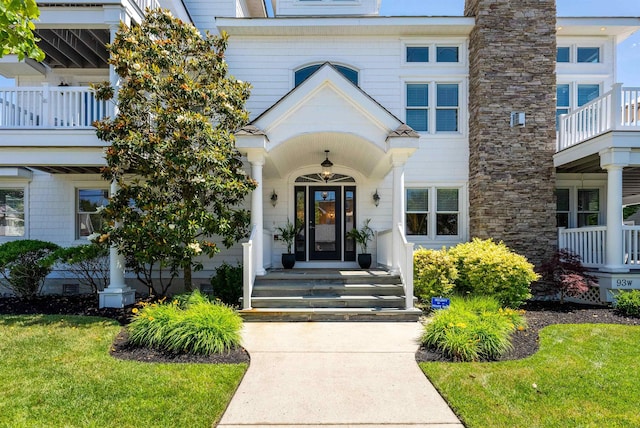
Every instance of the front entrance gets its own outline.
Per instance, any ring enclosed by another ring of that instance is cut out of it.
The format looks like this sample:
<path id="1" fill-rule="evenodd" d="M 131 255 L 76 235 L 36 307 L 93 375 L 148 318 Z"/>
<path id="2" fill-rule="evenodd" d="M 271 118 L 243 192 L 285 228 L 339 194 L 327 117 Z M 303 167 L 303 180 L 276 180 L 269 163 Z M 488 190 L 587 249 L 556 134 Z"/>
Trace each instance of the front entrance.
<path id="1" fill-rule="evenodd" d="M 352 239 L 347 239 L 345 234 L 355 226 L 355 186 L 309 185 L 311 186 L 295 186 L 296 199 L 295 216 L 300 229 L 296 237 L 296 261 L 355 261 L 355 244 Z"/>

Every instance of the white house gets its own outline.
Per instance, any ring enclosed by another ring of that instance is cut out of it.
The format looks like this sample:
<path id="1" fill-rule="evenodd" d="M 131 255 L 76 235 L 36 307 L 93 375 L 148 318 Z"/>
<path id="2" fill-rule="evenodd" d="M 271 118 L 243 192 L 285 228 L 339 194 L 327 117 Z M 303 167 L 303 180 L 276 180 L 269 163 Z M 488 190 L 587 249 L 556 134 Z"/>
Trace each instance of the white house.
<path id="1" fill-rule="evenodd" d="M 250 240 L 225 252 L 200 273 L 205 279 L 220 261 L 245 261 L 245 307 L 250 307 L 254 279 L 279 266 L 284 246 L 275 229 L 294 218 L 304 225 L 295 243 L 296 268 L 356 268 L 356 248 L 345 234 L 368 218 L 377 233 L 372 246 L 378 265 L 398 274 L 405 287 L 405 307 L 411 308 L 411 245 L 435 248 L 453 245 L 476 236 L 500 239 L 538 264 L 558 246 L 578 252 L 586 264 L 601 273 L 601 289 L 640 287 L 640 276 L 634 276 L 640 257 L 639 226 L 622 226 L 622 205 L 640 203 L 640 88 L 626 88 L 615 81 L 616 45 L 640 28 L 640 18 L 555 18 L 555 0 L 512 2 L 467 0 L 464 16 L 379 17 L 380 0 L 270 0 L 275 16 L 267 16 L 264 0 L 141 0 L 61 1 L 40 2 L 41 18 L 36 28 L 47 57 L 43 64 L 7 57 L 0 59 L 0 75 L 15 79 L 16 86 L 0 90 L 0 242 L 25 238 L 48 240 L 66 246 L 83 242 L 98 225 L 97 207 L 107 202 L 110 188 L 98 175 L 104 148 L 90 124 L 111 111 L 109 105 L 95 101 L 87 85 L 115 77 L 103 45 L 113 38 L 119 22 L 140 22 L 146 6 L 170 8 L 173 14 L 205 31 L 226 31 L 231 37 L 226 57 L 233 75 L 254 85 L 248 105 L 252 122 L 236 134 L 236 146 L 246 158 L 248 171 L 260 184 L 249 200 L 253 227 Z M 131 301 L 133 280 L 125 279 L 119 255 L 112 253 L 112 282 L 101 304 L 120 306 Z M 607 300 L 607 292 L 592 294 L 592 300 Z M 332 165 L 329 172 L 320 165 L 328 159 Z"/>

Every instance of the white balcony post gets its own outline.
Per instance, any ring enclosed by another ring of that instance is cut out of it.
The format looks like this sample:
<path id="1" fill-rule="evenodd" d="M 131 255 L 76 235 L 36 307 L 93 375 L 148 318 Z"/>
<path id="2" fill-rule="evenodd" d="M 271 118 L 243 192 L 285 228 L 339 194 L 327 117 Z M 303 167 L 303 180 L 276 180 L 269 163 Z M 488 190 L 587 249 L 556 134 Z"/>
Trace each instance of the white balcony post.
<path id="1" fill-rule="evenodd" d="M 50 116 L 52 112 L 52 108 L 50 107 L 51 99 L 51 94 L 49 84 L 48 82 L 43 82 L 42 85 L 43 86 L 42 91 L 42 121 L 40 124 L 41 127 L 50 127 L 53 123 Z"/>
<path id="2" fill-rule="evenodd" d="M 622 83 L 615 83 L 612 88 L 611 97 L 611 129 L 616 130 L 620 129 L 622 125 L 622 112 L 623 108 L 622 95 Z"/>
<path id="3" fill-rule="evenodd" d="M 263 153 L 252 152 L 248 155 L 248 159 L 251 165 L 252 178 L 257 182 L 257 187 L 253 190 L 251 198 L 251 220 L 252 226 L 256 227 L 256 233 L 254 237 L 255 271 L 256 275 L 261 276 L 266 274 L 263 263 L 263 174 L 263 166 L 265 162 L 265 158 Z"/>
<path id="4" fill-rule="evenodd" d="M 623 176 L 623 168 L 629 165 L 630 157 L 630 149 L 608 149 L 600 152 L 601 163 L 601 167 L 607 171 L 607 207 L 606 211 L 607 215 L 606 222 L 607 229 L 606 238 L 605 270 L 609 272 L 629 271 L 624 265 L 623 242 L 623 211 L 622 204 Z"/>

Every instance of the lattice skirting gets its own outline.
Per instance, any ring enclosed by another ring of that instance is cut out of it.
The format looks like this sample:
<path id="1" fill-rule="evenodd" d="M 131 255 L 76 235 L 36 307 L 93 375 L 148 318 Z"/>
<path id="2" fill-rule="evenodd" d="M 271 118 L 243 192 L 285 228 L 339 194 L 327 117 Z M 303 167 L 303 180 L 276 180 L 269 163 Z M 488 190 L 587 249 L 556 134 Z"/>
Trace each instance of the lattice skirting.
<path id="1" fill-rule="evenodd" d="M 602 305 L 602 304 L 607 304 L 601 300 L 600 295 L 600 288 L 596 286 L 597 287 L 590 287 L 589 290 L 577 296 L 573 297 L 566 297 L 565 300 L 571 302 Z"/>

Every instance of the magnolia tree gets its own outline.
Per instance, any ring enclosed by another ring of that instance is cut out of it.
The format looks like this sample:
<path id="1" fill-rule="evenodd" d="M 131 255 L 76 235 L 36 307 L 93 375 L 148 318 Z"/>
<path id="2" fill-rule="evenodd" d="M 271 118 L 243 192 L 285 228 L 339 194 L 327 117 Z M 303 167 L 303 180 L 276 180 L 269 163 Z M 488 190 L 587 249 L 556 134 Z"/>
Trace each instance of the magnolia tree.
<path id="1" fill-rule="evenodd" d="M 9 54 L 16 54 L 20 60 L 29 57 L 41 61 L 45 58 L 45 53 L 35 44 L 38 40 L 34 34 L 35 27 L 33 20 L 38 18 L 40 13 L 35 0 L 2 0 L 0 3 L 0 58 Z"/>
<path id="2" fill-rule="evenodd" d="M 257 183 L 246 175 L 232 133 L 247 122 L 249 116 L 244 107 L 251 85 L 229 77 L 224 55 L 228 40 L 225 33 L 221 36 L 201 35 L 196 28 L 175 18 L 166 10 L 149 11 L 142 25 L 129 27 L 122 24 L 110 47 L 111 63 L 120 79 L 117 95 L 117 115 L 95 123 L 99 139 L 109 142 L 103 178 L 118 184 L 119 189 L 102 212 L 107 224 L 98 241 L 115 246 L 151 293 L 164 295 L 176 277 L 182 272 L 187 290 L 192 288 L 192 271 L 202 269 L 203 256 L 213 257 L 223 243 L 227 248 L 247 235 L 250 214 L 238 206 Z M 95 87 L 97 99 L 113 99 L 116 90 L 106 83 Z"/>

